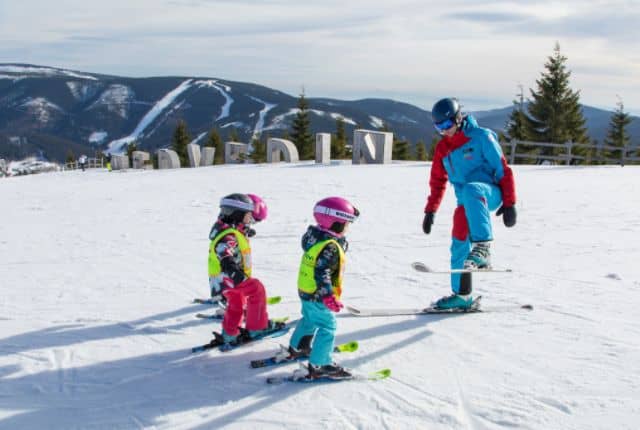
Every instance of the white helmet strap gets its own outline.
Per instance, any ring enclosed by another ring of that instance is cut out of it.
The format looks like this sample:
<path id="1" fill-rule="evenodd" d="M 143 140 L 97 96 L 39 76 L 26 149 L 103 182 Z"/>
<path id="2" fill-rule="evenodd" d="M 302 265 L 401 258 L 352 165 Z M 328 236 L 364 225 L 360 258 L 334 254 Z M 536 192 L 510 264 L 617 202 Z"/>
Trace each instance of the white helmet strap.
<path id="1" fill-rule="evenodd" d="M 340 219 L 344 220 L 348 222 L 354 222 L 357 218 L 357 216 L 349 213 L 320 205 L 316 205 L 314 208 L 314 213 L 318 213 L 333 216 Z"/>
<path id="2" fill-rule="evenodd" d="M 250 212 L 254 210 L 254 206 L 253 203 L 247 203 L 239 200 L 223 198 L 220 203 L 220 207 L 224 206 L 237 208 L 243 210 Z"/>

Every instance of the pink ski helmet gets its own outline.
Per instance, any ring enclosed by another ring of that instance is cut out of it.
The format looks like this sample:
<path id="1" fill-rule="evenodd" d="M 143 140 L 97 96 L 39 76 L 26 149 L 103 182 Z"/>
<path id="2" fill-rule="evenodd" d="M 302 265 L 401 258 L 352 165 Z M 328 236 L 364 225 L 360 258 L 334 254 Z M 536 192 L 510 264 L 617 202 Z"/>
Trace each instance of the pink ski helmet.
<path id="1" fill-rule="evenodd" d="M 262 198 L 254 194 L 246 194 L 252 200 L 254 207 L 252 214 L 253 217 L 256 222 L 262 221 L 262 220 L 266 219 L 268 213 L 268 209 L 266 204 Z"/>
<path id="2" fill-rule="evenodd" d="M 314 217 L 320 227 L 327 230 L 331 230 L 335 223 L 342 225 L 346 223 L 355 221 L 359 217 L 359 212 L 350 202 L 343 198 L 339 197 L 328 197 L 317 202 L 314 208 Z"/>

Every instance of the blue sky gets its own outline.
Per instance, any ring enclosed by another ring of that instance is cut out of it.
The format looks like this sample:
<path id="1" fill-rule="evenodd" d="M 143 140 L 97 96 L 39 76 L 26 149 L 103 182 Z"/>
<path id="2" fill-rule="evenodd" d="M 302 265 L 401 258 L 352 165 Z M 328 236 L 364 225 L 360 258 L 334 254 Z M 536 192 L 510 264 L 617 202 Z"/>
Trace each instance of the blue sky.
<path id="1" fill-rule="evenodd" d="M 429 110 L 438 97 L 458 96 L 469 111 L 509 106 L 521 84 L 529 94 L 557 40 L 568 59 L 572 87 L 581 91 L 581 103 L 612 110 L 620 97 L 627 111 L 640 115 L 640 0 L 592 1 L 451 1 L 409 0 L 382 1 L 196 0 L 111 0 L 107 2 L 71 0 L 0 0 L 0 62 L 20 62 L 135 77 L 174 75 L 211 77 L 257 83 L 296 95 L 304 88 L 307 96 L 352 99 L 368 97 L 383 97 L 408 102 Z"/>

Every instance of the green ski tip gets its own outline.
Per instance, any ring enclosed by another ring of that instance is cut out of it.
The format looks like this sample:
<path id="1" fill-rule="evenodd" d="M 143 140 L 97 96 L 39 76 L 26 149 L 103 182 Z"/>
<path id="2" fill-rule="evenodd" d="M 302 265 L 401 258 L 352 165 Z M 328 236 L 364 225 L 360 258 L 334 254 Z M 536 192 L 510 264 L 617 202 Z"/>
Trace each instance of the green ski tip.
<path id="1" fill-rule="evenodd" d="M 379 380 L 387 378 L 391 376 L 391 369 L 385 368 L 387 369 L 382 369 L 378 371 L 372 373 L 368 375 L 368 379 L 373 380 Z"/>
<path id="2" fill-rule="evenodd" d="M 357 341 L 353 341 L 342 344 L 336 346 L 336 349 L 341 352 L 353 352 L 357 350 L 359 346 Z"/>
<path id="3" fill-rule="evenodd" d="M 286 321 L 290 318 L 287 316 L 283 317 L 277 318 L 272 318 L 271 320 L 277 323 L 286 323 Z"/>
<path id="4" fill-rule="evenodd" d="M 268 305 L 272 305 L 277 304 L 281 302 L 282 298 L 281 296 L 275 296 L 271 297 L 268 297 L 267 299 L 267 303 Z"/>

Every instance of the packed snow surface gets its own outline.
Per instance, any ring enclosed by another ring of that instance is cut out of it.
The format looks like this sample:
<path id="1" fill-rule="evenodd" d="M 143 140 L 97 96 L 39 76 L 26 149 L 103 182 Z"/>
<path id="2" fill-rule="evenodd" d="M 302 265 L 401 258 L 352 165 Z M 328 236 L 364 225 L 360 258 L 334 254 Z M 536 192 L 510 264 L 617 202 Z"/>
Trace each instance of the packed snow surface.
<path id="1" fill-rule="evenodd" d="M 369 308 L 425 306 L 449 291 L 448 276 L 413 272 L 409 263 L 420 259 L 434 268 L 447 268 L 454 196 L 449 188 L 429 237 L 420 231 L 430 164 L 411 162 L 372 166 L 337 163 L 324 167 L 309 163 L 266 165 L 220 166 L 193 169 L 113 172 L 98 170 L 60 172 L 0 179 L 0 298 L 0 429 L 131 429 L 250 429 L 635 429 L 640 421 L 640 264 L 640 227 L 637 167 L 516 167 L 518 224 L 509 230 L 494 216 L 493 262 L 496 267 L 514 269 L 512 274 L 474 274 L 475 293 L 483 295 L 484 313 L 453 316 L 436 315 L 359 318 L 338 314 L 337 342 L 360 341 L 358 352 L 334 355 L 337 361 L 362 373 L 390 367 L 393 375 L 385 381 L 306 384 L 266 385 L 266 377 L 291 373 L 297 365 L 251 370 L 248 361 L 272 355 L 290 335 L 227 352 L 190 353 L 190 347 L 208 342 L 220 323 L 195 319 L 195 313 L 210 310 L 190 301 L 208 294 L 207 273 L 208 231 L 216 216 L 218 199 L 231 192 L 252 192 L 264 197 L 269 206 L 269 218 L 256 226 L 258 233 L 251 241 L 255 276 L 264 282 L 269 295 L 282 295 L 284 302 L 269 307 L 270 316 L 298 318 L 300 308 L 296 290 L 301 235 L 312 221 L 312 205 L 323 196 L 340 195 L 352 200 L 363 213 L 350 229 L 343 299 L 346 304 Z M 533 304 L 534 311 L 518 310 L 517 304 Z"/>

